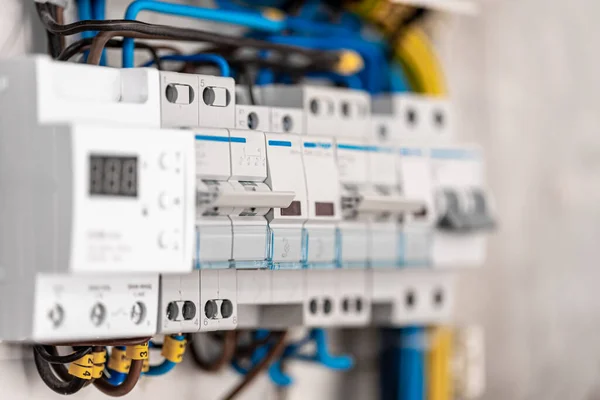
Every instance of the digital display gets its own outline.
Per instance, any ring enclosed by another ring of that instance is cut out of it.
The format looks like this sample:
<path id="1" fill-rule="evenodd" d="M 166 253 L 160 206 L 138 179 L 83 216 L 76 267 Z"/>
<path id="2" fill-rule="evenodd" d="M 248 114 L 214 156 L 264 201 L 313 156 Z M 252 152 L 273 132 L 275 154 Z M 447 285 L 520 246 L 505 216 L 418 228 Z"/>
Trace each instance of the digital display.
<path id="1" fill-rule="evenodd" d="M 316 216 L 334 216 L 334 203 L 316 202 L 315 204 L 315 208 Z"/>
<path id="2" fill-rule="evenodd" d="M 281 216 L 301 216 L 301 205 L 300 201 L 294 201 L 286 208 L 281 208 Z"/>
<path id="3" fill-rule="evenodd" d="M 137 197 L 138 193 L 138 157 L 128 157 L 104 155 L 96 155 L 92 154 L 89 159 L 89 192 L 91 196 L 99 195 L 104 196 L 131 197 Z"/>

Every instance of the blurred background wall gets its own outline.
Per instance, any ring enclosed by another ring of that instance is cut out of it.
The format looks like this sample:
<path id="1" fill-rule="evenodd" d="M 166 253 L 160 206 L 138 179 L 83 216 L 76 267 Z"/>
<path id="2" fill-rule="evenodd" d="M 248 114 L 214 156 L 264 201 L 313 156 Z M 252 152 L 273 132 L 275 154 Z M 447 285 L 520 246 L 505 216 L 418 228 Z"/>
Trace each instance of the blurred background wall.
<path id="1" fill-rule="evenodd" d="M 486 328 L 487 390 L 485 400 L 600 399 L 600 306 L 598 284 L 600 280 L 600 96 L 600 77 L 597 71 L 600 60 L 600 0 L 483 0 L 480 14 L 475 17 L 443 17 L 431 23 L 447 71 L 451 95 L 456 104 L 460 136 L 483 144 L 487 151 L 489 180 L 497 201 L 500 226 L 489 247 L 489 261 L 485 269 L 462 274 L 457 323 L 479 322 Z M 338 346 L 351 347 L 360 360 L 358 367 L 346 376 L 307 366 L 291 366 L 298 380 L 290 399 L 369 399 L 369 394 L 376 386 L 374 331 L 341 332 Z M 180 369 L 166 379 L 142 383 L 129 399 L 148 399 L 177 394 L 178 399 L 213 399 L 232 385 L 235 374 L 219 377 L 202 376 L 191 367 Z M 0 56 L 9 56 L 33 49 L 43 49 L 44 44 L 33 40 L 32 30 L 43 39 L 28 0 L 2 0 L 0 15 Z M 55 398 L 36 378 L 31 363 L 0 362 L 0 399 L 46 399 Z M 278 398 L 265 379 L 261 380 L 242 398 L 267 400 Z M 77 398 L 97 399 L 105 398 L 95 391 L 87 391 Z"/>
<path id="2" fill-rule="evenodd" d="M 532 0 L 491 0 L 484 3 L 479 18 L 455 18 L 451 23 L 453 32 L 442 39 L 452 97 L 459 104 L 461 133 L 482 143 L 487 151 L 490 182 L 496 197 L 501 228 L 490 243 L 487 269 L 468 275 L 462 282 L 460 317 L 470 321 L 481 321 L 486 328 L 488 381 L 487 399 L 600 399 L 600 345 L 597 339 L 600 323 L 598 294 L 600 245 L 600 192 L 596 183 L 600 175 L 600 79 L 596 76 L 600 28 L 596 18 L 600 13 L 600 2 L 591 0 L 552 1 Z"/>

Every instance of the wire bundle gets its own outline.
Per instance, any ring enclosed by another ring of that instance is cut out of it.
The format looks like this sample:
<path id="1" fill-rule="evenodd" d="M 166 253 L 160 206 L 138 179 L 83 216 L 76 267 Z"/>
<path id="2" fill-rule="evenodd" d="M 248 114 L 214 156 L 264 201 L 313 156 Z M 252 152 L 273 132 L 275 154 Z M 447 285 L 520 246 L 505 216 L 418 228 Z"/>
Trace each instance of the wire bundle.
<path id="1" fill-rule="evenodd" d="M 42 380 L 50 389 L 59 394 L 66 395 L 73 395 L 91 383 L 98 389 L 109 396 L 116 397 L 124 396 L 133 390 L 137 383 L 141 374 L 144 360 L 148 356 L 147 347 L 148 338 L 113 341 L 100 341 L 93 343 L 72 343 L 67 345 L 75 350 L 67 355 L 59 355 L 57 346 L 51 345 L 35 345 L 33 349 L 35 366 Z M 115 384 L 104 373 L 104 363 L 106 359 L 106 346 L 120 346 L 121 344 L 126 345 L 127 356 L 134 359 L 127 364 L 126 375 L 122 382 Z"/>

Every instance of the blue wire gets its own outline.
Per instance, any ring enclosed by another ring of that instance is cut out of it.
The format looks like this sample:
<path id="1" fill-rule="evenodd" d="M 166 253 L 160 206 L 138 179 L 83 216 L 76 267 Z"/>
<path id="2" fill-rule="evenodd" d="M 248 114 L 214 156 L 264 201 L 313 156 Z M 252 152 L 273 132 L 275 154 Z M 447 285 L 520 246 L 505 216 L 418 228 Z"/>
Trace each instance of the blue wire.
<path id="1" fill-rule="evenodd" d="M 258 85 L 265 85 L 273 83 L 275 78 L 274 75 L 273 71 L 269 69 L 262 69 L 257 73 L 255 84 Z"/>
<path id="2" fill-rule="evenodd" d="M 356 32 L 360 32 L 362 29 L 362 22 L 360 18 L 355 14 L 350 13 L 348 12 L 344 12 L 341 16 L 339 24 L 344 26 L 349 30 Z"/>
<path id="3" fill-rule="evenodd" d="M 392 93 L 409 92 L 410 90 L 406 76 L 400 65 L 394 65 L 389 68 L 390 76 L 390 90 Z"/>
<path id="4" fill-rule="evenodd" d="M 407 327 L 399 330 L 399 347 L 397 356 L 399 357 L 398 393 L 397 400 L 425 400 L 425 351 L 422 344 L 425 338 L 426 333 L 426 329 L 422 327 Z"/>
<path id="5" fill-rule="evenodd" d="M 313 20 L 317 19 L 319 16 L 320 7 L 321 5 L 319 0 L 313 0 L 309 1 L 305 1 L 299 13 L 299 17 Z"/>
<path id="6" fill-rule="evenodd" d="M 286 24 L 286 28 L 295 32 L 301 32 L 317 36 L 324 36 L 324 39 L 330 39 L 325 36 L 337 36 L 344 37 L 351 36 L 358 37 L 357 33 L 350 30 L 345 27 L 331 24 L 313 21 L 300 17 L 288 16 L 285 20 Z"/>
<path id="7" fill-rule="evenodd" d="M 214 9 L 162 2 L 153 0 L 136 0 L 129 5 L 124 18 L 130 20 L 135 20 L 141 11 L 152 11 L 160 13 L 207 20 L 243 26 L 248 28 L 274 32 L 281 32 L 285 27 L 285 20 L 277 21 L 266 18 L 256 13 Z M 130 68 L 134 66 L 134 40 L 131 38 L 125 38 L 123 48 L 123 68 Z"/>
<path id="8" fill-rule="evenodd" d="M 144 375 L 151 376 L 161 376 L 166 374 L 175 368 L 176 364 L 176 363 L 173 362 L 168 360 L 164 360 L 161 364 L 155 366 L 151 366 L 149 370 L 148 371 L 144 373 Z"/>
<path id="9" fill-rule="evenodd" d="M 104 20 L 105 18 L 106 8 L 106 4 L 105 0 L 93 0 L 93 14 L 95 19 L 99 19 Z"/>
<path id="10" fill-rule="evenodd" d="M 80 21 L 85 20 L 89 20 L 93 19 L 92 4 L 91 0 L 78 0 L 78 17 Z M 91 38 L 96 34 L 91 31 L 85 31 L 81 33 L 82 38 Z"/>
<path id="11" fill-rule="evenodd" d="M 112 385 L 115 386 L 122 384 L 126 377 L 125 373 L 118 372 L 111 369 L 106 366 L 105 368 L 108 372 L 110 376 L 111 377 L 106 377 L 107 382 Z M 125 350 L 125 346 L 117 346 L 114 348 L 121 350 Z M 108 360 L 107 358 L 107 364 L 105 365 L 108 365 Z"/>
<path id="12" fill-rule="evenodd" d="M 149 370 L 143 374 L 149 376 L 161 376 L 166 374 L 175 368 L 177 364 L 171 361 L 165 359 L 161 364 L 154 366 L 150 366 Z M 173 335 L 172 338 L 178 341 L 182 341 L 185 340 L 185 336 L 181 335 Z"/>
<path id="13" fill-rule="evenodd" d="M 186 55 L 170 55 L 164 56 L 159 59 L 162 61 L 182 61 L 205 62 L 211 62 L 215 64 L 220 68 L 221 76 L 230 77 L 231 75 L 231 70 L 229 65 L 225 59 L 221 56 L 214 54 L 202 54 Z M 151 60 L 141 66 L 146 67 L 152 66 L 155 62 L 155 60 Z"/>
<path id="14" fill-rule="evenodd" d="M 245 12 L 250 11 L 250 9 L 246 6 L 239 5 L 238 3 L 230 1 L 231 0 L 215 0 L 215 3 L 218 8 L 224 10 L 244 11 Z"/>
<path id="15" fill-rule="evenodd" d="M 308 335 L 303 339 L 298 342 L 290 344 L 287 346 L 279 360 L 273 363 L 269 369 L 269 376 L 276 385 L 284 387 L 293 384 L 293 378 L 282 371 L 281 366 L 282 360 L 287 358 L 318 363 L 332 370 L 347 370 L 353 366 L 353 361 L 351 357 L 347 356 L 333 356 L 329 351 L 327 347 L 327 331 L 323 329 L 311 329 Z M 306 355 L 298 354 L 301 348 L 314 340 L 316 349 L 314 355 Z"/>

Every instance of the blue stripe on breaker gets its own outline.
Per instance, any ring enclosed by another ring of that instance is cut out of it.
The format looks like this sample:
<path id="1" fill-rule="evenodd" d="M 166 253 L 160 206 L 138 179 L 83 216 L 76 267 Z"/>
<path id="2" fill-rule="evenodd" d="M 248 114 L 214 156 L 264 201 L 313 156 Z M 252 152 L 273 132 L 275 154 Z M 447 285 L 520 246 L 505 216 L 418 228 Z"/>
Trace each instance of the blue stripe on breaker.
<path id="1" fill-rule="evenodd" d="M 375 151 L 377 147 L 373 146 L 360 145 L 348 144 L 337 144 L 337 148 L 340 149 L 345 150 L 366 151 Z"/>
<path id="2" fill-rule="evenodd" d="M 392 153 L 394 150 L 391 148 L 385 147 L 381 147 L 370 145 L 364 145 L 344 144 L 337 144 L 337 148 L 339 149 L 346 150 L 365 151 L 370 152 L 377 152 Z"/>
<path id="3" fill-rule="evenodd" d="M 246 139 L 242 137 L 228 137 L 224 136 L 202 135 L 195 135 L 195 139 L 197 140 L 204 141 L 225 142 L 240 143 L 246 143 Z"/>
<path id="4" fill-rule="evenodd" d="M 431 150 L 431 157 L 439 159 L 474 159 L 478 157 L 477 151 L 473 151 L 464 149 L 445 149 L 435 148 Z"/>
<path id="5" fill-rule="evenodd" d="M 307 142 L 304 142 L 304 147 L 307 148 L 319 148 L 328 149 L 332 147 L 333 146 L 329 143 L 308 142 Z"/>
<path id="6" fill-rule="evenodd" d="M 292 147 L 292 143 L 289 141 L 271 140 L 269 140 L 268 143 L 269 146 L 288 147 Z"/>
<path id="7" fill-rule="evenodd" d="M 404 156 L 422 156 L 423 154 L 422 150 L 417 148 L 400 148 L 400 154 Z"/>

